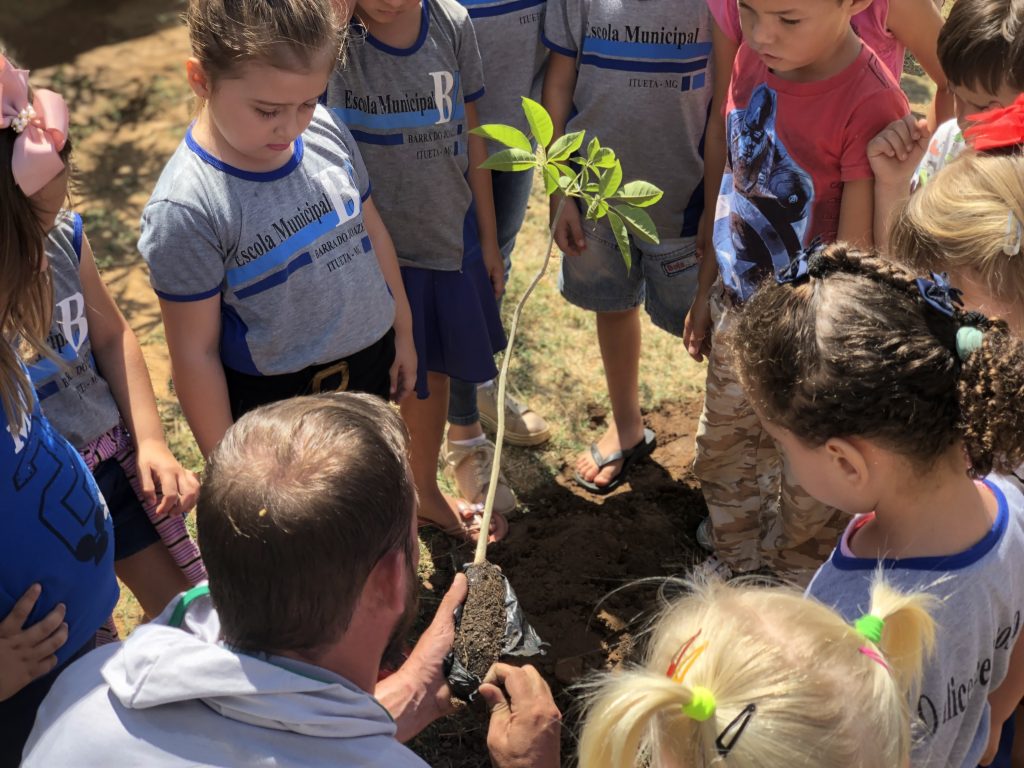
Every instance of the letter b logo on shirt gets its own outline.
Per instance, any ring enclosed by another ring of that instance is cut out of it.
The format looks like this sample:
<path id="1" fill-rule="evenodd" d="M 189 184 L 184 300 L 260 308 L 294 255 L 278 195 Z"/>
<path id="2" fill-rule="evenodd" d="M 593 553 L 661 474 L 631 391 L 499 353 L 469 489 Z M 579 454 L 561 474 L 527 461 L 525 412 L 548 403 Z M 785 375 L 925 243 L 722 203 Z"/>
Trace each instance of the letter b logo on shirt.
<path id="1" fill-rule="evenodd" d="M 455 83 L 453 73 L 446 71 L 438 71 L 429 73 L 434 81 L 434 97 L 439 116 L 438 121 L 434 124 L 443 124 L 451 121 L 454 109 L 452 94 Z"/>

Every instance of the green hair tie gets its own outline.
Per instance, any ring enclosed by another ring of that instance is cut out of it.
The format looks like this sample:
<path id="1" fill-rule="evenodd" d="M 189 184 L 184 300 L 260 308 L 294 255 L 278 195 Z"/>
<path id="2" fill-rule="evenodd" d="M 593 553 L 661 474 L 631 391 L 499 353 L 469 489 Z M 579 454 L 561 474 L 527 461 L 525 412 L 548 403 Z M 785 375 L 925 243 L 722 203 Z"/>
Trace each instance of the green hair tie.
<path id="1" fill-rule="evenodd" d="M 880 643 L 884 626 L 884 619 L 873 615 L 867 614 L 858 618 L 854 624 L 855 630 L 863 637 L 877 645 Z"/>
<path id="2" fill-rule="evenodd" d="M 691 689 L 692 699 L 689 704 L 683 705 L 682 710 L 687 717 L 699 722 L 704 722 L 708 720 L 715 714 L 716 708 L 716 703 L 714 695 L 707 688 L 699 686 L 695 686 Z"/>
<path id="3" fill-rule="evenodd" d="M 981 347 L 984 334 L 982 330 L 975 326 L 966 325 L 959 328 L 956 335 L 956 348 L 957 354 L 961 361 L 966 361 L 970 354 L 977 350 Z"/>

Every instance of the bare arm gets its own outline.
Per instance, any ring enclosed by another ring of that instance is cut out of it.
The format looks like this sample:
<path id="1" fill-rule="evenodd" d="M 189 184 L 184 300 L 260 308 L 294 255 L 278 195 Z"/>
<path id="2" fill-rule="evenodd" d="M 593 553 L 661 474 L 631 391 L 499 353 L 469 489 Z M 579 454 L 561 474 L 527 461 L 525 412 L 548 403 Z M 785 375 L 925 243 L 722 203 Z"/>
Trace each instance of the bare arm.
<path id="1" fill-rule="evenodd" d="M 844 183 L 843 187 L 837 236 L 837 241 L 844 241 L 861 248 L 869 248 L 873 246 L 873 215 L 874 181 L 870 178 Z"/>
<path id="2" fill-rule="evenodd" d="M 221 325 L 220 310 L 221 297 L 217 295 L 200 301 L 178 302 L 161 299 L 160 303 L 171 361 L 175 388 L 183 411 L 203 456 L 207 458 L 233 422 L 224 371 L 220 357 L 219 342 Z"/>
<path id="3" fill-rule="evenodd" d="M 479 167 L 488 157 L 485 138 L 470 133 L 468 141 L 469 163 L 468 179 L 474 200 L 484 262 L 489 274 L 496 298 L 500 297 L 504 290 L 504 267 L 497 239 L 496 220 L 493 197 L 493 191 L 490 170 Z M 465 103 L 467 126 L 470 131 L 479 126 L 478 116 L 475 102 Z"/>
<path id="4" fill-rule="evenodd" d="M 557 139 L 563 135 L 571 112 L 577 76 L 576 59 L 551 50 L 549 57 L 543 85 L 542 104 L 551 116 L 553 127 L 553 138 Z M 586 247 L 579 211 L 571 200 L 562 207 L 562 214 L 555 232 L 555 239 L 558 246 L 563 252 L 571 256 L 577 256 Z M 552 222 L 562 200 L 562 195 L 556 194 L 550 198 L 550 215 Z"/>
<path id="5" fill-rule="evenodd" d="M 198 482 L 194 474 L 181 466 L 167 447 L 150 377 L 138 340 L 114 301 L 99 275 L 88 239 L 83 235 L 80 274 L 93 353 L 100 373 L 107 382 L 119 410 L 135 441 L 140 482 L 147 501 L 151 503 L 156 500 L 158 488 L 163 496 L 156 511 L 161 515 L 172 511 L 183 512 L 194 506 L 198 493 Z"/>
<path id="6" fill-rule="evenodd" d="M 380 269 L 394 299 L 395 305 L 395 318 L 394 323 L 396 356 L 391 369 L 391 398 L 398 403 L 412 391 L 415 384 L 417 364 L 412 332 L 412 321 L 410 308 L 401 275 L 394 244 L 371 198 L 367 198 L 363 205 L 363 220 L 379 263 Z"/>
<path id="7" fill-rule="evenodd" d="M 1000 734 L 1003 724 L 1012 716 L 1017 706 L 1024 697 L 1024 635 L 1020 635 L 1015 643 L 1009 662 L 1006 676 L 999 686 L 989 695 L 990 713 L 990 735 L 988 747 L 980 763 L 982 765 L 989 765 L 998 751 Z"/>
<path id="8" fill-rule="evenodd" d="M 936 92 L 929 109 L 928 127 L 932 132 L 940 124 L 954 116 L 952 97 L 948 90 L 947 80 L 938 59 L 937 40 L 944 21 L 940 11 L 933 0 L 890 0 L 886 24 L 892 33 L 912 54 L 936 85 Z"/>
<path id="9" fill-rule="evenodd" d="M 929 133 L 925 122 L 908 115 L 891 123 L 868 143 L 867 154 L 874 176 L 873 227 L 874 245 L 883 252 L 888 248 L 888 238 L 892 217 L 909 195 L 911 178 L 925 154 L 929 140 Z"/>

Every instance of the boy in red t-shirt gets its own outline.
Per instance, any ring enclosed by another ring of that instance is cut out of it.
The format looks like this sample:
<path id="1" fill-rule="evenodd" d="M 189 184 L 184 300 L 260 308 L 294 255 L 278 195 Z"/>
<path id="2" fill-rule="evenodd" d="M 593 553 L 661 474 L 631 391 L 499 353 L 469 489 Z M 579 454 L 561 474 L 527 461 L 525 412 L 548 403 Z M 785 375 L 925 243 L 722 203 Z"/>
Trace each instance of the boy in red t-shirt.
<path id="1" fill-rule="evenodd" d="M 872 245 L 873 185 L 866 145 L 884 126 L 908 113 L 908 103 L 891 74 L 851 28 L 850 19 L 871 3 L 865 0 L 739 0 L 743 42 L 737 55 L 724 107 L 727 157 L 714 220 L 714 257 L 701 260 L 698 292 L 686 320 L 684 340 L 691 354 L 700 361 L 708 332 L 720 336 L 735 324 L 736 311 L 760 283 L 813 244 L 845 240 L 864 247 Z M 809 497 L 802 489 L 785 481 L 778 451 L 743 394 L 726 344 L 717 344 L 710 350 L 706 397 L 698 431 L 694 468 L 709 508 L 709 527 L 704 530 L 715 553 L 704 565 L 725 575 L 768 567 L 786 577 L 805 582 L 833 548 L 843 527 L 840 514 Z"/>

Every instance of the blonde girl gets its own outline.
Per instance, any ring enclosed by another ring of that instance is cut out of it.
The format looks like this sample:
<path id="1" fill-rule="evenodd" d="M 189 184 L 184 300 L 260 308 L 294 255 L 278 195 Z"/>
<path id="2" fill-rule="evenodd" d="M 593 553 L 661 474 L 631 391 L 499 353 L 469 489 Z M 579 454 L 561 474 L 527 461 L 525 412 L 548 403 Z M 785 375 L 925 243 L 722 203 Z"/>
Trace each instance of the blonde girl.
<path id="1" fill-rule="evenodd" d="M 113 532 L 109 512 L 83 459 L 43 415 L 17 346 L 49 356 L 46 340 L 53 308 L 52 287 L 45 252 L 46 236 L 66 196 L 68 111 L 64 101 L 56 92 L 30 89 L 27 74 L 0 54 L 0 341 L 0 515 L 5 529 L 0 541 L 0 696 L 0 766 L 17 766 L 38 706 L 62 668 L 93 647 L 95 634 L 118 600 L 118 589 L 113 570 Z"/>
<path id="2" fill-rule="evenodd" d="M 907 765 L 912 746 L 907 701 L 919 678 L 922 662 L 933 646 L 935 628 L 928 611 L 933 602 L 925 595 L 901 595 L 879 579 L 872 588 L 870 608 L 852 627 L 832 610 L 792 589 L 728 585 L 715 581 L 695 585 L 692 593 L 669 605 L 657 620 L 641 665 L 599 677 L 588 705 L 580 747 L 580 765 L 589 768 L 623 768 L 650 764 L 662 768 L 699 768 L 716 765 L 738 768 L 791 768 L 833 766 L 848 768 L 902 768 Z"/>

